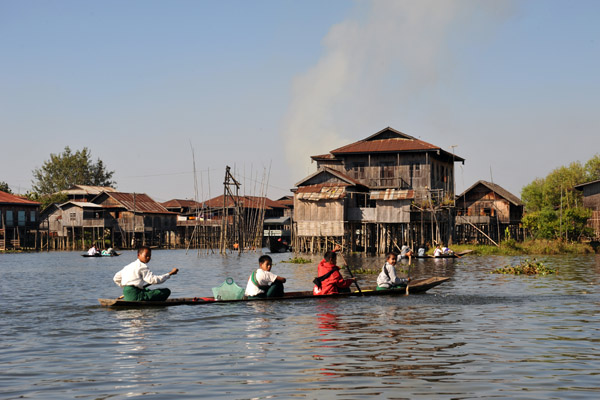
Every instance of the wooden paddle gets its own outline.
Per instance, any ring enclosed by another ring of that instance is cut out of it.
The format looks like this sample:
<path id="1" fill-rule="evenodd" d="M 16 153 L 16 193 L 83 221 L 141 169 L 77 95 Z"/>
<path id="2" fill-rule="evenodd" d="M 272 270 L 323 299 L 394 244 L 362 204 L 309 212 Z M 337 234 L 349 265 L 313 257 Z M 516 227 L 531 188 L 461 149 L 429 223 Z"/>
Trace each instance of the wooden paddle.
<path id="1" fill-rule="evenodd" d="M 343 255 L 341 252 L 341 245 L 340 248 L 340 252 L 339 254 L 351 278 L 354 278 L 354 283 L 358 291 L 361 295 L 363 295 L 362 291 L 360 287 L 357 282 L 357 281 L 352 272 Z"/>
<path id="2" fill-rule="evenodd" d="M 408 277 L 409 281 L 408 281 L 406 286 L 406 290 L 405 294 L 408 295 L 409 295 L 409 290 L 411 266 L 412 266 L 410 259 L 409 258 L 408 273 Z"/>

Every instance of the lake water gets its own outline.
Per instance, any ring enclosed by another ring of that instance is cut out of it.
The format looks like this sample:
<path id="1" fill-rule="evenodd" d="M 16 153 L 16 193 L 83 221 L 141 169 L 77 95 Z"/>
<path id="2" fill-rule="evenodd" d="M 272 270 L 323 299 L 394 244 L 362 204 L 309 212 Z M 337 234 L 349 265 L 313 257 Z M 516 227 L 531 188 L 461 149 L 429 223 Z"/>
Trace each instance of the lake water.
<path id="1" fill-rule="evenodd" d="M 493 268 L 522 261 L 522 257 L 466 257 L 454 260 L 416 260 L 411 270 L 412 277 L 449 276 L 453 279 L 423 295 L 220 304 L 134 310 L 113 310 L 100 307 L 96 298 L 120 296 L 120 289 L 111 282 L 115 272 L 136 258 L 134 252 L 124 252 L 120 257 L 87 259 L 74 252 L 0 254 L 0 399 L 217 399 L 463 399 L 467 398 L 570 399 L 597 398 L 600 394 L 600 256 L 538 257 L 545 265 L 561 270 L 557 276 L 536 277 L 489 274 Z M 181 272 L 163 284 L 173 291 L 172 297 L 211 296 L 211 289 L 231 276 L 242 288 L 257 261 L 257 253 L 224 256 L 174 250 L 154 251 L 150 267 L 156 273 L 166 273 L 175 265 Z M 317 263 L 302 265 L 280 263 L 291 255 L 275 254 L 273 272 L 288 278 L 287 290 L 310 290 Z M 366 268 L 380 268 L 381 258 L 349 258 L 349 263 Z M 374 282 L 376 275 L 361 275 L 362 287 Z"/>

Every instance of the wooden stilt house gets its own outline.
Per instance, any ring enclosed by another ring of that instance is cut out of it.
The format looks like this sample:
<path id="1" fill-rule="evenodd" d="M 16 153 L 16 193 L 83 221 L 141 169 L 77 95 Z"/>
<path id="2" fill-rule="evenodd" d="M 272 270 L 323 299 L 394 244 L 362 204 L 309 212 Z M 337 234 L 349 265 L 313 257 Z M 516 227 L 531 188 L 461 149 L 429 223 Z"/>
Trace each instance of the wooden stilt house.
<path id="1" fill-rule="evenodd" d="M 37 241 L 36 237 L 39 220 L 39 213 L 40 203 L 29 200 L 25 198 L 1 191 L 0 192 L 0 250 L 27 248 L 36 248 Z"/>
<path id="2" fill-rule="evenodd" d="M 456 198 L 456 234 L 455 240 L 466 243 L 476 243 L 487 244 L 498 243 L 503 240 L 511 238 L 517 240 L 523 240 L 523 231 L 521 224 L 523 213 L 523 204 L 519 198 L 497 184 L 481 180 L 474 184 Z"/>
<path id="3" fill-rule="evenodd" d="M 317 162 L 318 171 L 296 184 L 294 206 L 295 246 L 301 251 L 321 251 L 334 245 L 332 239 L 350 246 L 354 251 L 381 253 L 393 250 L 398 251 L 404 241 L 412 245 L 428 242 L 448 242 L 452 241 L 453 219 L 451 208 L 454 203 L 454 162 L 465 162 L 461 157 L 428 143 L 388 127 L 364 139 L 311 158 Z"/>
<path id="4" fill-rule="evenodd" d="M 583 206 L 592 210 L 592 217 L 588 221 L 588 226 L 592 228 L 594 232 L 594 236 L 592 239 L 597 241 L 600 240 L 600 179 L 575 186 L 574 188 L 583 192 Z"/>

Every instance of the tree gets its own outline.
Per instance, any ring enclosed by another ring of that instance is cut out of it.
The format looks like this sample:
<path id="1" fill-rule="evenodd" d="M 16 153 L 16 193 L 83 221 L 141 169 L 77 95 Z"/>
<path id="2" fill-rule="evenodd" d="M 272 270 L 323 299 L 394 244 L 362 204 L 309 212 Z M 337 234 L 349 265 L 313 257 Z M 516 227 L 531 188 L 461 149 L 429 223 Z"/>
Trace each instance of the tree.
<path id="1" fill-rule="evenodd" d="M 12 192 L 9 186 L 6 182 L 2 181 L 0 181 L 0 191 L 1 191 L 12 194 Z"/>
<path id="2" fill-rule="evenodd" d="M 110 181 L 115 171 L 107 171 L 102 161 L 99 158 L 95 164 L 91 160 L 91 153 L 86 147 L 73 153 L 67 145 L 62 154 L 50 154 L 50 160 L 45 161 L 43 167 L 33 170 L 33 174 L 35 179 L 32 183 L 32 196 L 39 198 L 43 196 L 47 196 L 69 188 L 77 184 L 81 185 L 104 186 L 112 187 L 116 182 Z"/>
<path id="3" fill-rule="evenodd" d="M 586 221 L 592 215 L 589 211 L 582 208 L 582 192 L 574 189 L 576 185 L 600 178 L 600 156 L 596 156 L 583 165 L 579 162 L 574 162 L 569 165 L 556 168 L 547 177 L 542 179 L 538 178 L 523 188 L 521 195 L 525 208 L 526 214 L 523 219 L 524 226 L 537 238 L 553 239 L 562 238 L 569 240 L 577 240 L 583 235 L 587 235 Z"/>
<path id="4" fill-rule="evenodd" d="M 585 171 L 587 175 L 587 182 L 591 181 L 600 180 L 600 154 L 596 154 L 595 156 L 588 161 L 585 165 Z"/>

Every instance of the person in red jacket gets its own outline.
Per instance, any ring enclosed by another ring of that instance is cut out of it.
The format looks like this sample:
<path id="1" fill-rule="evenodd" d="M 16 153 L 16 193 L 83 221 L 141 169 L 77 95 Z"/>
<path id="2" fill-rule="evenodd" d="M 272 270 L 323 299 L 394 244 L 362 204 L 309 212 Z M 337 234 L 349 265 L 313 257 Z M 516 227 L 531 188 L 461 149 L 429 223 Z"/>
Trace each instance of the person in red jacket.
<path id="1" fill-rule="evenodd" d="M 324 256 L 324 259 L 318 264 L 318 278 L 315 279 L 315 285 L 313 289 L 313 295 L 320 295 L 333 294 L 348 291 L 348 289 L 357 280 L 354 278 L 348 279 L 344 279 L 339 271 L 340 270 L 336 263 L 337 256 L 335 251 L 327 251 Z"/>

